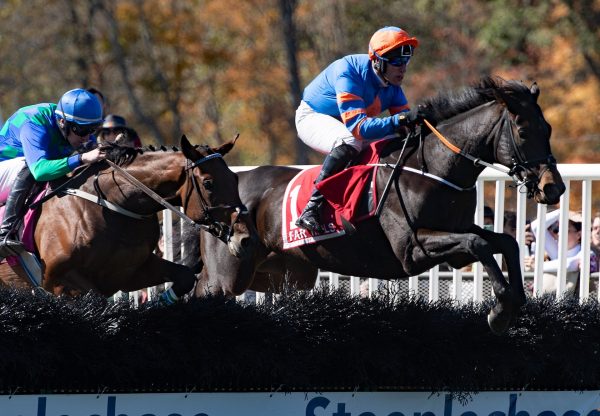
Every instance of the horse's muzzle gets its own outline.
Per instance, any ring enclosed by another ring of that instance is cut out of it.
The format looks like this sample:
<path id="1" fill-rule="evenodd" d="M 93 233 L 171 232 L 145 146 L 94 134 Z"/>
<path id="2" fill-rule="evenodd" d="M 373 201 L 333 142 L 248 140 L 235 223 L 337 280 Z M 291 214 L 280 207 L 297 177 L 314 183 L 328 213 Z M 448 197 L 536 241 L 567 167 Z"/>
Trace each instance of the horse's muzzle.
<path id="1" fill-rule="evenodd" d="M 227 242 L 230 253 L 237 258 L 244 259 L 251 257 L 255 253 L 258 242 L 257 234 L 254 228 L 243 221 L 241 221 L 233 225 L 233 232 Z"/>
<path id="2" fill-rule="evenodd" d="M 256 244 L 256 239 L 249 233 L 245 234 L 235 233 L 230 239 L 228 243 L 228 247 L 231 254 L 236 257 L 241 259 L 245 259 L 250 257 L 255 252 Z"/>
<path id="3" fill-rule="evenodd" d="M 537 193 L 535 197 L 536 202 L 543 204 L 552 205 L 559 203 L 560 197 L 565 191 L 566 187 L 563 183 L 559 184 L 547 184 L 541 187 L 541 192 Z"/>
<path id="4" fill-rule="evenodd" d="M 556 165 L 552 164 L 547 167 L 540 176 L 534 198 L 536 202 L 549 205 L 554 205 L 558 203 L 561 195 L 565 192 L 566 188 L 561 176 L 556 167 Z"/>

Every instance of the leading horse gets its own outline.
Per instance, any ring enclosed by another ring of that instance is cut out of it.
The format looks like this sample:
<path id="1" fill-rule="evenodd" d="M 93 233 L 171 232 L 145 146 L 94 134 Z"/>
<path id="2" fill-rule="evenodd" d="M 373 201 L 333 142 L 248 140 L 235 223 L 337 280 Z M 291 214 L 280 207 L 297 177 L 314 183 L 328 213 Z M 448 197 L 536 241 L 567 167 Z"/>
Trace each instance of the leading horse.
<path id="1" fill-rule="evenodd" d="M 529 88 L 519 82 L 486 76 L 476 85 L 455 93 L 443 93 L 423 103 L 422 108 L 427 120 L 434 124 L 445 139 L 440 139 L 423 126 L 421 141 L 413 135 L 403 153 L 403 140 L 393 140 L 381 156 L 382 165 L 376 173 L 377 195 L 381 194 L 391 176 L 393 192 L 386 198 L 380 215 L 356 224 L 356 232 L 351 235 L 284 250 L 281 233 L 281 204 L 287 184 L 299 171 L 288 167 L 267 166 L 239 173 L 240 196 L 255 220 L 261 243 L 254 256 L 244 259 L 237 259 L 229 255 L 212 236 L 201 232 L 201 247 L 204 268 L 196 288 L 197 296 L 209 292 L 221 292 L 231 295 L 243 293 L 248 288 L 261 291 L 279 289 L 285 279 L 300 289 L 312 288 L 319 268 L 347 275 L 395 279 L 419 274 L 445 261 L 456 269 L 479 260 L 490 277 L 497 302 L 488 315 L 488 322 L 493 332 L 502 334 L 525 299 L 517 243 L 511 236 L 487 231 L 474 224 L 476 201 L 475 181 L 485 166 L 477 161 L 502 165 L 537 203 L 556 204 L 565 189 L 550 148 L 551 126 L 547 123 L 537 102 L 540 91 L 536 84 Z M 501 252 L 507 264 L 508 282 L 493 256 Z M 391 170 L 396 163 L 407 170 Z"/>
<path id="2" fill-rule="evenodd" d="M 237 175 L 228 168 L 222 157 L 233 147 L 235 140 L 212 149 L 207 146 L 192 146 L 184 135 L 181 140 L 181 150 L 143 151 L 125 147 L 113 146 L 107 150 L 107 157 L 113 164 L 103 161 L 91 165 L 61 186 L 62 190 L 42 204 L 34 234 L 34 238 L 43 269 L 43 288 L 56 294 L 74 294 L 92 290 L 108 297 L 118 291 L 131 291 L 172 281 L 172 292 L 177 299 L 192 290 L 196 280 L 194 273 L 187 267 L 170 262 L 154 254 L 159 238 L 159 225 L 157 213 L 163 210 L 161 199 L 174 206 L 182 206 L 187 217 L 200 226 L 210 230 L 227 244 L 221 243 L 231 255 L 243 258 L 250 254 L 256 241 L 256 232 L 252 223 L 247 224 L 245 210 L 238 193 Z M 66 188 L 84 192 L 118 207 L 118 212 L 74 195 Z"/>

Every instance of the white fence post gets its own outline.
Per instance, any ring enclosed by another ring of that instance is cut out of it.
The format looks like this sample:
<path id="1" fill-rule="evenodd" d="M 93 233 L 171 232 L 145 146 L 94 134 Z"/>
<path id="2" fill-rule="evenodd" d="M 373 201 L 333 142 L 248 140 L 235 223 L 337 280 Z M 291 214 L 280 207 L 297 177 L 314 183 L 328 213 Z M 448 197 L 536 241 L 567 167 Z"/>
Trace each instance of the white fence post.
<path id="1" fill-rule="evenodd" d="M 567 241 L 568 237 L 568 230 L 570 193 L 570 181 L 565 181 L 566 190 L 560 199 L 560 207 L 558 245 L 558 266 L 556 292 L 557 297 L 561 296 L 565 293 L 566 287 L 566 279 L 567 273 L 566 266 L 566 255 L 568 251 Z"/>
<path id="2" fill-rule="evenodd" d="M 582 232 L 581 237 L 582 259 L 586 260 L 590 258 L 591 229 L 592 219 L 592 182 L 589 178 L 582 182 Z M 585 301 L 589 298 L 590 274 L 590 261 L 583 261 L 580 267 L 580 286 L 579 291 L 580 303 Z"/>
<path id="3" fill-rule="evenodd" d="M 544 226 L 546 219 L 546 213 L 547 209 L 545 205 L 539 204 L 537 206 L 537 219 L 539 224 L 541 224 L 536 233 L 536 242 L 534 254 L 535 258 L 534 275 L 534 285 L 533 296 L 541 296 L 543 292 L 543 265 L 545 253 L 545 239 L 546 237 L 545 232 L 546 230 Z"/>

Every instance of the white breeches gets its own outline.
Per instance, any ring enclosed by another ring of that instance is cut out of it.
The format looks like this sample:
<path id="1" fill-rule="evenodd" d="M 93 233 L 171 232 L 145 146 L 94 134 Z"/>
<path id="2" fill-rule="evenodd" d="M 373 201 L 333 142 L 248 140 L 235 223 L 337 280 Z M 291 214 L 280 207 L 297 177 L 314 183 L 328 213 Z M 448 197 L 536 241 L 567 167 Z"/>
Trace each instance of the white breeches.
<path id="1" fill-rule="evenodd" d="M 15 158 L 0 162 L 0 204 L 4 204 L 6 201 L 11 188 L 15 180 L 17 175 L 26 164 L 24 156 Z"/>
<path id="2" fill-rule="evenodd" d="M 319 113 L 315 111 L 302 100 L 296 112 L 295 122 L 299 138 L 307 145 L 318 152 L 325 154 L 329 154 L 332 149 L 344 143 L 351 146 L 360 152 L 369 145 L 370 141 L 356 139 L 343 123 L 331 116 Z"/>

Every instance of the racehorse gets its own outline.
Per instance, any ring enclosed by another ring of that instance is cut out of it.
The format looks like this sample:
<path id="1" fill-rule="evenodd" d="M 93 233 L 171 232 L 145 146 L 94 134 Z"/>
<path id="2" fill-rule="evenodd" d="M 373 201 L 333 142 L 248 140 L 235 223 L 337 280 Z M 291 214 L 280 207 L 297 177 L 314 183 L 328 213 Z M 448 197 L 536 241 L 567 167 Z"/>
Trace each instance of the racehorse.
<path id="1" fill-rule="evenodd" d="M 477 261 L 482 263 L 491 280 L 497 302 L 488 315 L 488 322 L 493 332 L 502 333 L 525 300 L 517 242 L 511 236 L 485 230 L 473 223 L 476 201 L 475 181 L 485 166 L 477 161 L 500 164 L 538 203 L 556 204 L 565 188 L 550 149 L 551 126 L 547 123 L 537 102 L 540 91 L 535 83 L 529 88 L 519 82 L 485 76 L 478 84 L 455 93 L 442 93 L 425 101 L 421 107 L 425 119 L 437 126 L 441 139 L 424 126 L 421 139 L 411 137 L 404 153 L 401 149 L 403 140 L 391 140 L 387 149 L 381 156 L 382 167 L 378 169 L 376 178 L 377 194 L 381 194 L 391 176 L 393 190 L 386 199 L 379 216 L 357 223 L 354 234 L 284 250 L 281 233 L 282 199 L 288 182 L 299 172 L 295 168 L 266 166 L 239 173 L 240 196 L 255 220 L 261 243 L 254 256 L 246 259 L 237 259 L 229 255 L 212 236 L 201 232 L 201 249 L 204 268 L 196 288 L 197 296 L 209 291 L 237 295 L 249 288 L 260 291 L 279 289 L 285 279 L 301 289 L 312 288 L 319 268 L 348 275 L 392 280 L 419 274 L 444 261 L 456 269 Z M 493 256 L 501 252 L 507 264 L 508 283 Z M 407 167 L 413 170 L 389 169 L 398 163 L 401 168 Z"/>
<path id="2" fill-rule="evenodd" d="M 238 194 L 237 175 L 228 168 L 222 157 L 233 147 L 235 140 L 212 149 L 207 146 L 193 146 L 184 135 L 181 140 L 181 150 L 140 150 L 114 145 L 107 149 L 107 159 L 114 163 L 102 161 L 92 165 L 68 181 L 68 188 L 83 191 L 117 206 L 121 212 L 117 212 L 63 191 L 43 202 L 34 234 L 34 240 L 42 264 L 43 276 L 42 288 L 57 294 L 75 294 L 92 290 L 106 296 L 122 291 L 132 291 L 172 281 L 172 290 L 177 298 L 193 290 L 196 279 L 194 273 L 187 267 L 170 262 L 154 254 L 160 234 L 157 212 L 164 210 L 161 201 L 183 207 L 188 218 L 201 226 L 214 232 L 233 256 L 245 257 L 251 252 L 257 238 L 254 224 L 247 224 L 245 210 Z M 151 192 L 143 192 L 144 186 Z M 134 180 L 126 179 L 130 174 Z"/>

